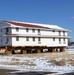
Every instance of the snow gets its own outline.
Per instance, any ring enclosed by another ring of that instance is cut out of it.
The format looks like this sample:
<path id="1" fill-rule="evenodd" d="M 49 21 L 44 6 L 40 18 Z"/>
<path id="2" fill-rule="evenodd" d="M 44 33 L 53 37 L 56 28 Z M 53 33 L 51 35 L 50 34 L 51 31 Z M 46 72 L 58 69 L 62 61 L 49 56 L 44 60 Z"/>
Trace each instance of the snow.
<path id="1" fill-rule="evenodd" d="M 70 54 L 74 54 L 74 49 L 67 49 L 67 53 Z"/>
<path id="2" fill-rule="evenodd" d="M 24 71 L 45 71 L 56 72 L 61 73 L 74 71 L 74 66 L 70 65 L 67 61 L 66 65 L 62 66 L 53 65 L 50 61 L 50 59 L 44 59 L 46 58 L 43 59 L 42 57 L 40 58 L 35 57 L 33 58 L 22 56 L 18 56 L 20 57 L 16 56 L 12 55 L 14 56 L 6 56 L 0 55 L 0 68 L 9 69 L 17 70 Z M 54 59 L 57 61 L 63 60 L 62 59 L 62 58 L 57 59 L 59 58 Z M 13 63 L 17 63 L 16 64 L 12 64 Z M 69 59 L 64 59 L 67 60 Z M 73 58 L 72 60 L 74 60 Z M 12 63 L 10 64 L 8 63 Z M 49 61 L 49 62 L 48 63 L 48 61 Z"/>

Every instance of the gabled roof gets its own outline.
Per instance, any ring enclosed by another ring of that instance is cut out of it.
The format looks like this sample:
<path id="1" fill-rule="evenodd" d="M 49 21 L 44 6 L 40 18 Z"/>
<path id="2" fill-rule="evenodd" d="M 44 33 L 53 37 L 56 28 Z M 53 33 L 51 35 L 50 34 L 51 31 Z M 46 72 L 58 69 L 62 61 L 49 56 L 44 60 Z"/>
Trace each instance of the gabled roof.
<path id="1" fill-rule="evenodd" d="M 26 27 L 39 28 L 50 29 L 50 28 L 42 26 L 30 24 L 17 22 L 9 21 L 3 21 L 9 24 L 12 24 L 18 26 Z"/>
<path id="2" fill-rule="evenodd" d="M 4 20 L 4 22 L 6 22 L 8 24 L 18 26 L 22 27 L 35 28 L 46 29 L 55 30 L 68 31 L 70 30 L 68 30 L 63 28 L 56 25 L 44 24 L 31 23 L 25 22 L 13 21 Z"/>

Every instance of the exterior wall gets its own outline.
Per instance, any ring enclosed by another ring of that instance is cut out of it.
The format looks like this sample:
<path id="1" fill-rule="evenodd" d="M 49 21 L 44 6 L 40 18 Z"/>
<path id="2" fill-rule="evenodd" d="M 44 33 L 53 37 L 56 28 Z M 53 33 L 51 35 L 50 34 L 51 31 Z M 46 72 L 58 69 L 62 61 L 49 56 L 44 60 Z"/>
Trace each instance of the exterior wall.
<path id="1" fill-rule="evenodd" d="M 35 38 L 35 41 L 33 41 L 33 38 L 29 38 L 29 41 L 26 41 L 26 37 L 22 38 L 24 37 L 20 37 L 18 42 L 17 40 L 16 42 L 16 37 L 13 37 L 12 40 L 13 40 L 12 43 L 13 46 L 21 46 L 19 45 L 24 46 L 46 46 L 43 44 L 38 44 L 38 38 Z"/>
<path id="2" fill-rule="evenodd" d="M 29 38 L 29 41 L 26 41 L 26 37 L 20 37 L 18 42 L 17 40 L 16 42 L 16 37 L 13 37 L 12 40 L 13 40 L 12 45 L 15 46 L 21 46 L 19 45 L 24 46 L 52 46 L 50 47 L 57 46 L 67 46 L 68 42 L 68 38 L 67 40 L 66 38 L 64 42 L 64 38 L 59 38 L 61 39 L 61 40 L 60 42 L 58 37 L 57 39 L 56 37 L 54 42 L 53 39 L 54 38 L 41 38 L 41 40 L 42 41 L 38 42 L 38 38 L 35 38 L 35 41 L 33 41 L 33 38 Z M 38 35 L 38 29 L 35 29 L 35 32 L 31 31 L 33 30 L 31 29 L 30 28 L 28 32 L 26 32 L 26 28 L 22 29 L 19 29 L 19 31 L 16 31 L 16 28 L 13 28 L 12 30 L 12 34 L 22 34 L 26 35 L 26 34 L 31 35 L 35 36 L 33 35 Z M 48 30 L 50 31 L 46 30 L 47 31 L 43 30 L 40 30 L 40 35 L 46 35 L 44 36 L 48 35 L 53 36 L 51 35 L 55 36 L 59 36 L 59 32 L 60 31 L 55 31 L 55 32 Z M 60 33 L 60 36 L 63 36 L 64 37 L 64 34 L 62 30 Z M 65 32 L 65 36 L 67 36 L 67 32 Z M 40 44 L 39 45 L 39 43 L 40 43 Z"/>
<path id="3" fill-rule="evenodd" d="M 65 44 L 62 38 L 60 42 L 59 39 L 60 38 L 55 38 L 55 41 L 53 41 L 53 38 L 42 38 L 41 42 L 42 44 L 46 44 L 47 46 L 52 47 L 63 46 L 67 46 L 67 39 L 65 40 Z"/>
<path id="4" fill-rule="evenodd" d="M 54 39 L 56 40 L 54 42 L 52 38 L 41 38 L 41 41 L 38 41 L 38 38 L 35 38 L 35 41 L 33 41 L 33 38 L 29 38 L 29 41 L 26 41 L 26 37 L 20 37 L 18 42 L 17 40 L 16 42 L 16 37 L 13 37 L 12 40 L 13 40 L 12 43 L 13 46 L 47 46 L 52 47 L 56 46 L 54 47 L 59 46 L 67 46 L 67 42 L 68 43 L 66 38 L 65 42 L 62 38 L 61 41 L 61 43 L 60 43 L 58 38 Z"/>
<path id="5" fill-rule="evenodd" d="M 29 41 L 26 41 L 26 37 L 22 38 L 24 37 L 20 37 L 18 42 L 17 40 L 16 42 L 16 37 L 13 37 L 12 40 L 13 40 L 12 43 L 13 46 L 21 46 L 19 45 L 24 46 L 35 46 L 40 45 L 42 44 L 38 44 L 38 39 L 36 37 L 34 42 L 32 38 L 29 38 Z"/>
<path id="6" fill-rule="evenodd" d="M 10 27 L 12 25 L 7 24 L 2 21 L 0 21 L 0 48 L 2 46 L 6 46 L 7 45 L 6 42 L 6 37 L 4 37 L 4 35 L 11 34 L 11 29 L 9 29 L 9 31 L 10 32 L 6 33 L 6 29 L 2 27 Z M 9 40 L 8 45 L 11 45 L 12 42 L 11 41 L 13 40 Z"/>
<path id="7" fill-rule="evenodd" d="M 49 35 L 53 36 L 51 35 L 55 36 L 59 36 L 59 31 L 55 31 L 51 30 L 47 31 L 43 30 L 41 32 L 42 35 Z M 64 33 L 63 31 L 60 31 L 60 36 L 65 36 L 63 35 L 67 36 L 67 32 Z"/>
<path id="8" fill-rule="evenodd" d="M 0 29 L 2 30 L 0 33 L 1 33 L 0 40 L 0 46 L 2 46 L 11 45 L 11 41 L 9 37 L 8 39 L 9 41 L 7 43 L 7 37 L 5 37 L 5 35 L 10 34 L 11 31 L 10 28 L 8 33 L 6 33 L 6 29 L 4 28 Z"/>
<path id="9" fill-rule="evenodd" d="M 11 37 L 3 37 L 2 39 L 1 46 L 11 46 L 12 45 L 12 41 Z M 7 40 L 8 40 L 8 41 L 7 42 Z"/>
<path id="10" fill-rule="evenodd" d="M 31 27 L 28 31 L 29 32 L 26 32 L 26 28 L 19 28 L 19 31 L 16 31 L 16 27 L 14 28 L 12 28 L 12 34 L 25 34 L 23 35 L 27 34 L 34 35 L 38 35 L 39 33 L 38 32 L 38 28 L 37 30 L 36 28 L 34 33 Z M 59 31 L 52 32 L 54 31 L 52 30 L 44 30 L 40 29 L 40 35 L 48 35 L 53 36 L 51 35 L 55 36 L 59 36 Z M 64 34 L 64 31 L 60 31 L 60 36 L 68 36 L 66 31 Z M 34 29 L 34 28 L 33 27 L 33 29 Z"/>

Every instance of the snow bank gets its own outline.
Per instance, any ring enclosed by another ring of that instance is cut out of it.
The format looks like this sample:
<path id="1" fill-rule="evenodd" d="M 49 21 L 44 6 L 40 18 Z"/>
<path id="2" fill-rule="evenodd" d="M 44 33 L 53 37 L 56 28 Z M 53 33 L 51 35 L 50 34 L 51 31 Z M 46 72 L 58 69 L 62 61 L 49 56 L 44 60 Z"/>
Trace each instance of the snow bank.
<path id="1" fill-rule="evenodd" d="M 68 59 L 64 59 L 68 62 L 65 63 L 67 64 L 63 66 L 54 65 L 51 61 L 50 63 L 50 59 L 48 59 L 44 58 L 44 60 L 41 56 L 41 58 L 38 58 L 34 57 L 36 58 L 31 58 L 23 56 L 18 56 L 20 57 L 16 56 L 4 56 L 0 55 L 0 67 L 6 69 L 10 69 L 24 71 L 46 71 L 57 72 L 62 73 L 60 72 L 64 73 L 65 72 L 69 72 L 74 71 L 74 65 L 73 67 L 70 63 L 69 65 Z M 59 61 L 63 59 L 61 58 L 57 59 L 59 58 L 54 59 L 58 62 Z M 72 60 L 74 60 L 73 58 Z"/>
<path id="2" fill-rule="evenodd" d="M 74 49 L 71 49 L 66 51 L 68 52 L 66 53 L 70 54 L 74 54 Z"/>

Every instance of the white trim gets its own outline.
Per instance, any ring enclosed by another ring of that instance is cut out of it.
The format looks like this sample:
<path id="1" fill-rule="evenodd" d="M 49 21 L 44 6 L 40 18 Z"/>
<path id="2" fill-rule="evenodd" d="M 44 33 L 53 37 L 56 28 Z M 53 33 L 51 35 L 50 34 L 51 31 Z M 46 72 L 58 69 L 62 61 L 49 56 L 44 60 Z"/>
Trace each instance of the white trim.
<path id="1" fill-rule="evenodd" d="M 70 38 L 70 36 L 60 36 L 48 35 L 33 35 L 27 34 L 29 35 L 25 34 L 23 35 L 21 34 L 15 34 L 11 35 L 2 35 L 5 37 L 18 37 L 16 36 L 23 37 L 39 37 L 46 38 L 44 37 L 49 38 Z"/>

